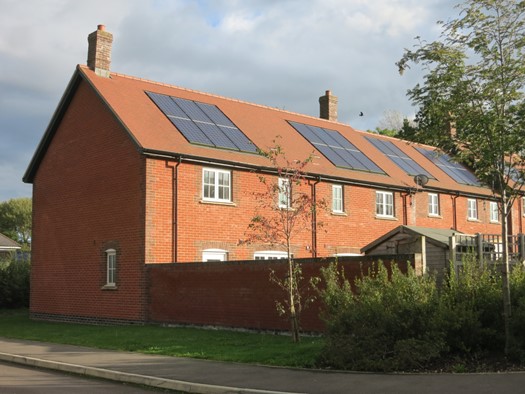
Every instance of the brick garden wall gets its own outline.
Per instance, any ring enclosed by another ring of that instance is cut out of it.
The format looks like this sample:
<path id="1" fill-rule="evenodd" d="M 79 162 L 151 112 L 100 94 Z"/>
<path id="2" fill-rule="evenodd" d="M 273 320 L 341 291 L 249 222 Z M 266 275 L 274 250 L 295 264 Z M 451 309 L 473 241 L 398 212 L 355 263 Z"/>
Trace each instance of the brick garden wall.
<path id="1" fill-rule="evenodd" d="M 204 325 L 265 330 L 289 330 L 289 322 L 277 314 L 275 301 L 284 299 L 286 294 L 274 284 L 270 283 L 269 276 L 271 268 L 281 277 L 287 270 L 287 262 L 282 260 L 262 260 L 260 261 L 249 261 L 206 263 L 170 264 L 147 264 L 147 272 L 149 295 L 148 320 L 152 322 L 191 325 Z M 392 261 L 397 261 L 402 270 L 406 269 L 407 261 L 415 261 L 415 255 L 391 255 L 368 257 L 361 256 L 340 258 L 339 262 L 344 268 L 346 277 L 351 279 L 361 275 L 373 262 L 380 259 L 387 264 Z M 323 324 L 319 317 L 320 312 L 320 303 L 316 302 L 304 312 L 301 319 L 302 329 L 306 331 L 323 331 Z M 320 276 L 320 268 L 328 265 L 328 260 L 301 259 L 304 277 Z"/>

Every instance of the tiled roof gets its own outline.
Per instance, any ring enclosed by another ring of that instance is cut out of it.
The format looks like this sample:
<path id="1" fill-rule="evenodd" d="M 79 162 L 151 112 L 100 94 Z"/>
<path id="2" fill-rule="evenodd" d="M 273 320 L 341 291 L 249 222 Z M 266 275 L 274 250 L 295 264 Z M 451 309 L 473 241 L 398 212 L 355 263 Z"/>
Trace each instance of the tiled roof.
<path id="1" fill-rule="evenodd" d="M 409 175 L 399 167 L 365 137 L 372 137 L 390 141 L 432 176 L 426 186 L 430 189 L 451 191 L 469 195 L 480 195 L 491 196 L 488 189 L 457 183 L 416 149 L 413 144 L 393 138 L 359 131 L 345 124 L 210 94 L 145 80 L 112 72 L 110 78 L 100 77 L 85 66 L 78 66 L 75 78 L 81 78 L 90 84 L 126 129 L 144 153 L 160 153 L 175 157 L 193 158 L 252 167 L 268 167 L 269 163 L 267 159 L 257 154 L 221 149 L 193 144 L 186 139 L 148 96 L 146 91 L 185 99 L 215 105 L 260 149 L 266 150 L 273 146 L 275 139 L 280 136 L 279 143 L 289 159 L 306 159 L 313 151 L 314 159 L 307 169 L 310 174 L 331 180 L 397 189 L 415 188 L 414 175 Z M 336 166 L 322 154 L 296 130 L 288 122 L 295 122 L 319 127 L 338 132 L 383 170 L 384 174 L 349 169 Z M 52 138 L 49 128 L 23 180 L 30 182 L 39 161 L 38 157 L 45 152 L 46 139 Z M 75 89 L 70 87 L 73 95 Z"/>
<path id="2" fill-rule="evenodd" d="M 449 241 L 450 237 L 456 234 L 464 234 L 456 230 L 448 229 L 440 229 L 416 226 L 400 225 L 362 248 L 361 252 L 366 253 L 400 233 L 416 236 L 425 236 L 428 241 L 432 242 L 436 245 L 446 249 L 449 249 Z"/>

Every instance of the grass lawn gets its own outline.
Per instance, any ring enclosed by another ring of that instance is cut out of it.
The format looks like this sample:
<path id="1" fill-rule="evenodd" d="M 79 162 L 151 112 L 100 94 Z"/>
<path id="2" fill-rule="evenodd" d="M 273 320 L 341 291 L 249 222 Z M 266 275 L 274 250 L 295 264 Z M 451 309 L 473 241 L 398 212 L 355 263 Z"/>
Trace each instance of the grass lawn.
<path id="1" fill-rule="evenodd" d="M 323 338 L 302 337 L 300 344 L 293 344 L 289 336 L 207 329 L 164 327 L 152 325 L 138 326 L 101 326 L 33 321 L 28 318 L 28 309 L 0 310 L 0 337 L 77 345 L 105 349 L 119 350 L 161 355 L 198 358 L 202 359 L 281 366 L 304 367 L 313 367 L 323 345 Z"/>

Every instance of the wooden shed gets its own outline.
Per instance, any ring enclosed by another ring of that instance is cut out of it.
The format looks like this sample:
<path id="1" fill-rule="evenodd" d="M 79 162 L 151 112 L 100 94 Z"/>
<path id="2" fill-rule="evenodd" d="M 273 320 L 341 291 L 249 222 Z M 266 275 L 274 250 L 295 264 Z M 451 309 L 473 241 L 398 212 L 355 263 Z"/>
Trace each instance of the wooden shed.
<path id="1" fill-rule="evenodd" d="M 449 240 L 451 236 L 462 233 L 455 230 L 430 228 L 425 227 L 401 225 L 390 231 L 385 234 L 361 249 L 362 253 L 366 255 L 397 254 L 416 253 L 420 253 L 422 257 L 423 272 L 428 273 L 435 274 L 440 284 L 449 265 Z"/>

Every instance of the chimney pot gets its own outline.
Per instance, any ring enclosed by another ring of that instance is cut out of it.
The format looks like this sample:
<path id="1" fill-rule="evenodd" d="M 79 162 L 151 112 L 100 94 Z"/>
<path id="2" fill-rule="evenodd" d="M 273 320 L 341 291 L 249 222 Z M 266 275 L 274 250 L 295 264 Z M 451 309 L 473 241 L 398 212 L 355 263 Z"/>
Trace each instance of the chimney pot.
<path id="1" fill-rule="evenodd" d="M 110 76 L 111 53 L 112 47 L 113 35 L 105 30 L 105 25 L 101 24 L 97 26 L 97 30 L 88 35 L 88 49 L 87 66 L 99 76 L 108 77 Z"/>
<path id="2" fill-rule="evenodd" d="M 320 118 L 329 120 L 333 121 L 337 121 L 337 109 L 338 99 L 336 96 L 332 95 L 330 90 L 326 90 L 325 95 L 319 98 L 320 108 Z"/>

